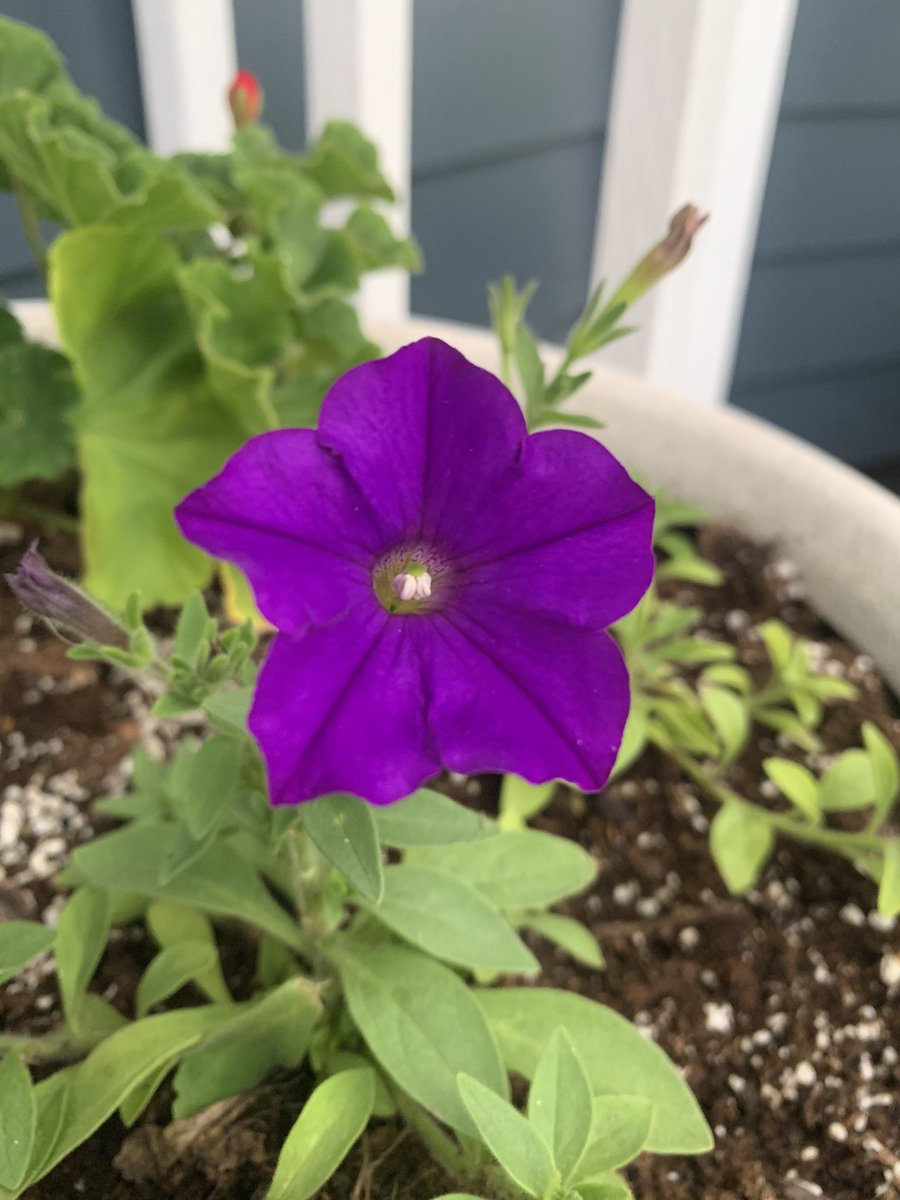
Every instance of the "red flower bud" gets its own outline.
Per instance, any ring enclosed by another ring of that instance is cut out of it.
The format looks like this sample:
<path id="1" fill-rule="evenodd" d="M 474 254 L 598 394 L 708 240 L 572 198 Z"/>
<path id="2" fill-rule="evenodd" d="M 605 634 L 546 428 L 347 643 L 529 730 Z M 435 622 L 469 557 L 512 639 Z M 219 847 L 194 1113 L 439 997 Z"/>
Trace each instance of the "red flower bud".
<path id="1" fill-rule="evenodd" d="M 257 78 L 249 71 L 239 69 L 228 91 L 228 102 L 234 119 L 235 127 L 239 129 L 258 120 L 262 113 L 264 102 L 264 93 Z"/>

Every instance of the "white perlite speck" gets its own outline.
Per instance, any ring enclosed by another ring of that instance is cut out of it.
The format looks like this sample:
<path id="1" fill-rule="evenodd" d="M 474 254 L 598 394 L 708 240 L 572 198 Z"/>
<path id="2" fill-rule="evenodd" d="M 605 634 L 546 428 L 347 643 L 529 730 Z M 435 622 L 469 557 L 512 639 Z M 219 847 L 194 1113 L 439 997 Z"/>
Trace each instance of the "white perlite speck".
<path id="1" fill-rule="evenodd" d="M 704 1006 L 706 1028 L 711 1032 L 729 1034 L 734 1030 L 734 1011 L 731 1004 L 727 1002 L 720 1003 L 708 1002 Z"/>

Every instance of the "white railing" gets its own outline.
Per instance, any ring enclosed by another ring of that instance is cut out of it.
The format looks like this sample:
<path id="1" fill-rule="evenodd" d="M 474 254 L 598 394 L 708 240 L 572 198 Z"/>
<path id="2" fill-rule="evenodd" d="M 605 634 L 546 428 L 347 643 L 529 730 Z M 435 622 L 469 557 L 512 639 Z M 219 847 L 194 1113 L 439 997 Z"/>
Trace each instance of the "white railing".
<path id="1" fill-rule="evenodd" d="M 595 253 L 595 272 L 619 278 L 665 226 L 667 216 L 688 199 L 713 213 L 697 252 L 682 269 L 677 287 L 661 288 L 642 302 L 639 335 L 612 347 L 607 360 L 705 403 L 722 404 L 727 398 L 797 0 L 623 0 Z M 399 203 L 392 217 L 399 232 L 409 229 L 411 188 L 412 64 L 414 0 L 304 0 L 308 131 L 314 135 L 330 116 L 354 120 L 378 144 L 385 170 L 398 192 Z M 222 98 L 236 65 L 231 0 L 133 0 L 148 136 L 156 150 L 219 149 L 227 143 L 231 124 Z M 401 272 L 386 272 L 366 283 L 359 301 L 367 316 L 401 318 L 409 311 L 409 282 Z"/>

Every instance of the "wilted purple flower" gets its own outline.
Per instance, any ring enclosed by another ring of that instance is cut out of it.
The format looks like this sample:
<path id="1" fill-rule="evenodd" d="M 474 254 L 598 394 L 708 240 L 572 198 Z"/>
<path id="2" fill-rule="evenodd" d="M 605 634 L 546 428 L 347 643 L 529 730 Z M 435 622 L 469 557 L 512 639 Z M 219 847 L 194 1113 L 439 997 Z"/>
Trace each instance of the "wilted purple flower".
<path id="1" fill-rule="evenodd" d="M 518 404 L 501 382 L 437 339 L 424 339 L 385 359 L 354 368 L 337 381 L 324 401 L 318 430 L 284 430 L 257 436 L 236 453 L 217 477 L 185 498 L 175 514 L 185 535 L 210 553 L 236 563 L 249 576 L 261 612 L 279 629 L 261 673 L 249 722 L 266 759 L 273 803 L 297 803 L 339 789 L 378 804 L 396 801 L 441 770 L 514 772 L 535 783 L 562 777 L 588 791 L 602 787 L 613 764 L 629 706 L 627 673 L 619 649 L 603 630 L 637 604 L 652 578 L 652 500 L 598 442 L 577 431 L 550 431 L 528 436 Z"/>
<path id="2" fill-rule="evenodd" d="M 34 541 L 23 556 L 14 572 L 5 575 L 6 582 L 24 606 L 54 626 L 74 634 L 78 639 L 125 649 L 129 644 L 128 635 L 98 603 L 87 596 L 71 582 L 53 572 L 38 551 Z"/>

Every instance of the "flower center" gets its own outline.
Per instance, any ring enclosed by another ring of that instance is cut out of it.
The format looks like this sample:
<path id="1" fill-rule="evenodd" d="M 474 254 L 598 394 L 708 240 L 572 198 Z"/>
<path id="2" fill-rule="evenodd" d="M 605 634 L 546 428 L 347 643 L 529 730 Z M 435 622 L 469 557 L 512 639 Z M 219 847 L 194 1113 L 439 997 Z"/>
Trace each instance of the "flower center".
<path id="1" fill-rule="evenodd" d="M 446 573 L 446 566 L 430 549 L 419 546 L 409 548 L 399 548 L 385 556 L 373 569 L 373 588 L 382 606 L 390 613 L 404 615 L 422 613 L 432 609 Z"/>

